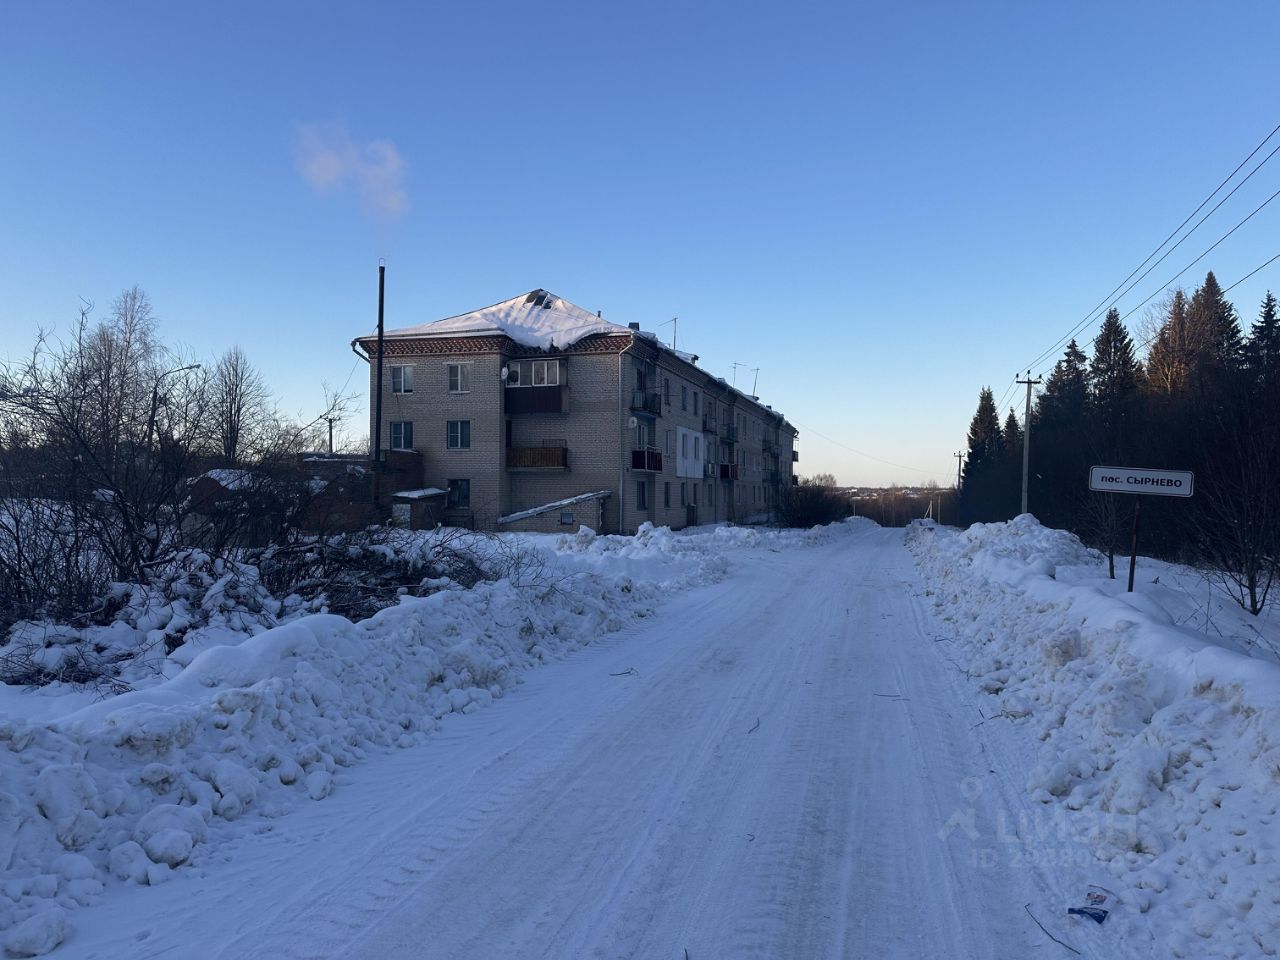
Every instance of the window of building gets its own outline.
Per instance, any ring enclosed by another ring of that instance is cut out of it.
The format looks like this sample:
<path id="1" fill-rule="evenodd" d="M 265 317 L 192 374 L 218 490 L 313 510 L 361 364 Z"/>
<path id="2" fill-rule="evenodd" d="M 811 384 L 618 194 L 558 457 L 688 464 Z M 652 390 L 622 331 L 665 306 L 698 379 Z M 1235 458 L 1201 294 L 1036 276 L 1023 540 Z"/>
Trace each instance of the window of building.
<path id="1" fill-rule="evenodd" d="M 665 404 L 669 407 L 671 404 L 671 387 L 669 378 L 664 378 L 664 388 L 663 388 Z"/>
<path id="2" fill-rule="evenodd" d="M 472 365 L 469 361 L 464 363 L 447 363 L 448 383 L 448 393 L 465 393 L 471 391 L 471 371 Z"/>
<path id="3" fill-rule="evenodd" d="M 665 434 L 665 453 L 668 455 L 674 456 L 675 452 L 674 431 L 668 429 Z"/>
<path id="4" fill-rule="evenodd" d="M 392 393 L 396 394 L 413 393 L 413 367 L 405 365 L 394 365 L 390 367 Z"/>
<path id="5" fill-rule="evenodd" d="M 699 435 L 695 435 L 693 441 L 693 455 L 695 459 L 699 459 L 702 457 L 701 446 L 701 438 Z"/>
<path id="6" fill-rule="evenodd" d="M 699 415 L 699 395 L 697 391 L 694 391 L 693 394 L 693 411 L 692 411 L 695 416 Z"/>
<path id="7" fill-rule="evenodd" d="M 469 420 L 449 420 L 447 424 L 447 449 L 470 449 L 471 443 L 471 429 Z"/>
<path id="8" fill-rule="evenodd" d="M 688 386 L 681 384 L 681 410 L 688 410 Z"/>
<path id="9" fill-rule="evenodd" d="M 391 421 L 390 426 L 390 445 L 392 450 L 409 450 L 413 448 L 413 423 L 409 421 Z"/>
<path id="10" fill-rule="evenodd" d="M 560 385 L 561 379 L 559 372 L 560 368 L 560 360 L 526 360 L 520 361 L 512 360 L 507 365 L 506 387 L 531 387 Z"/>
<path id="11" fill-rule="evenodd" d="M 698 502 L 698 498 L 697 494 L 698 486 L 697 482 L 690 482 L 690 492 L 691 502 L 695 507 Z"/>
<path id="12" fill-rule="evenodd" d="M 686 432 L 681 435 L 681 456 L 687 458 L 689 455 L 689 436 Z"/>
<path id="13" fill-rule="evenodd" d="M 539 360 L 532 362 L 531 378 L 533 386 L 558 385 L 558 363 L 554 361 Z"/>
<path id="14" fill-rule="evenodd" d="M 453 508 L 470 508 L 470 479 L 448 479 L 447 484 L 447 506 Z"/>
<path id="15" fill-rule="evenodd" d="M 680 498 L 681 506 L 683 507 L 687 506 L 687 491 L 685 482 L 680 482 Z"/>
<path id="16" fill-rule="evenodd" d="M 647 510 L 647 488 L 646 481 L 637 481 L 637 490 L 636 494 L 637 502 L 637 508 L 640 510 Z"/>
<path id="17" fill-rule="evenodd" d="M 671 486 L 670 482 L 664 482 L 664 507 L 670 508 L 671 504 Z"/>

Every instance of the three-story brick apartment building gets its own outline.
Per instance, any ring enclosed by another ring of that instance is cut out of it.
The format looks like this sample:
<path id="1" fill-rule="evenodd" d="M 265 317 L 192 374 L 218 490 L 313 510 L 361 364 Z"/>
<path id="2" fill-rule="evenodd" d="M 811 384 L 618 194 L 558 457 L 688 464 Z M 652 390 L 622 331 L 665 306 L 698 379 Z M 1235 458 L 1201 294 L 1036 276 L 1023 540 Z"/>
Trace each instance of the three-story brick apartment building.
<path id="1" fill-rule="evenodd" d="M 674 527 L 716 521 L 752 522 L 769 518 L 783 488 L 793 483 L 796 431 L 781 414 L 698 367 L 695 356 L 671 349 L 636 324 L 622 327 L 540 289 L 488 307 L 429 324 L 387 331 L 383 343 L 382 449 L 420 453 L 427 487 L 417 493 L 441 498 L 444 522 L 484 529 L 563 530 L 584 523 L 607 532 L 633 533 L 644 522 Z M 370 361 L 370 398 L 377 382 L 377 337 L 364 335 L 354 342 Z"/>

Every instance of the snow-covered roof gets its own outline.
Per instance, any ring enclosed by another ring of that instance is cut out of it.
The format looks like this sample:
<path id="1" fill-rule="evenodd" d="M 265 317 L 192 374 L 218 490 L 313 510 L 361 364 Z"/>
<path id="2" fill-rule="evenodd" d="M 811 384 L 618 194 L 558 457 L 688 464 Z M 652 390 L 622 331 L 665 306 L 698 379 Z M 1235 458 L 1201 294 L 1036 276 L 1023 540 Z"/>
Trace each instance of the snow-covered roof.
<path id="1" fill-rule="evenodd" d="M 627 327 L 611 323 L 591 312 L 543 290 L 539 289 L 490 306 L 461 315 L 425 324 L 385 331 L 386 338 L 479 336 L 504 335 L 523 345 L 545 349 L 553 346 L 566 347 L 589 335 L 605 333 L 631 333 Z"/>
<path id="2" fill-rule="evenodd" d="M 397 498 L 413 500 L 445 495 L 448 491 L 438 488 L 430 487 L 420 489 L 400 491 L 392 494 L 392 497 Z"/>

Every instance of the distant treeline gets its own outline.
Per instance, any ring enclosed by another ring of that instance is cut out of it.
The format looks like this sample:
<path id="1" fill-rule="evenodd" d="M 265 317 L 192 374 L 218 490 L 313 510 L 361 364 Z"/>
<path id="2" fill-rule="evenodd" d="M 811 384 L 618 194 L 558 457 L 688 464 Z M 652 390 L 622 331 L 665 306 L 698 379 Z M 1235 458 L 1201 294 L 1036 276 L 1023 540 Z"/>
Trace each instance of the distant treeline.
<path id="1" fill-rule="evenodd" d="M 1140 552 L 1202 566 L 1223 580 L 1243 606 L 1255 613 L 1261 610 L 1278 569 L 1280 530 L 1280 325 L 1276 299 L 1269 291 L 1246 337 L 1236 310 L 1211 272 L 1190 296 L 1177 289 L 1154 320 L 1143 342 L 1136 346 L 1115 308 L 1109 311 L 1087 353 L 1073 338 L 1044 383 L 1031 412 L 1029 511 L 1045 524 L 1070 530 L 1113 557 L 1128 554 L 1134 497 L 1088 492 L 1089 466 L 1104 465 L 1192 470 L 1196 474 L 1195 496 L 1189 500 L 1143 497 Z M 1002 425 L 990 388 L 983 388 L 971 426 L 958 510 L 963 522 L 1004 520 L 1020 511 L 1023 426 L 1011 408 Z"/>

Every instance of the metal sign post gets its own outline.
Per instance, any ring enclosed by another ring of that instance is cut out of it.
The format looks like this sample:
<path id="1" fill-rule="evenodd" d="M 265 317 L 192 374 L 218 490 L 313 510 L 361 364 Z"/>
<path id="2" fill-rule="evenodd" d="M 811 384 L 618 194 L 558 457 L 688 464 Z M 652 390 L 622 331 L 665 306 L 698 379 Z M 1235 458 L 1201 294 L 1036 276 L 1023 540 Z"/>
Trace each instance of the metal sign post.
<path id="1" fill-rule="evenodd" d="M 1151 495 L 1190 498 L 1194 492 L 1194 474 L 1189 471 L 1180 471 L 1104 466 L 1093 466 L 1090 471 L 1089 489 L 1096 492 L 1117 493 L 1136 495 L 1132 533 L 1130 562 L 1127 592 L 1133 592 L 1139 531 L 1141 495 Z"/>

